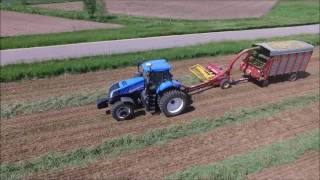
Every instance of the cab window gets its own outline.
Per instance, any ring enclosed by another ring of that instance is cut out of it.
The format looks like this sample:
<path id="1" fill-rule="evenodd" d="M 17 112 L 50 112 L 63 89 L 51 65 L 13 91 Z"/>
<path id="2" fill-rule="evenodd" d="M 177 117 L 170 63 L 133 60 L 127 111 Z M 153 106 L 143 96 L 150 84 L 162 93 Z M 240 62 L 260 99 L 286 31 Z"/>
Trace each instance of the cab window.
<path id="1" fill-rule="evenodd" d="M 166 80 L 170 80 L 172 77 L 172 76 L 169 71 L 166 71 L 162 72 L 155 72 L 151 73 L 151 77 L 150 78 L 151 82 L 156 83 L 154 84 L 159 84 Z"/>

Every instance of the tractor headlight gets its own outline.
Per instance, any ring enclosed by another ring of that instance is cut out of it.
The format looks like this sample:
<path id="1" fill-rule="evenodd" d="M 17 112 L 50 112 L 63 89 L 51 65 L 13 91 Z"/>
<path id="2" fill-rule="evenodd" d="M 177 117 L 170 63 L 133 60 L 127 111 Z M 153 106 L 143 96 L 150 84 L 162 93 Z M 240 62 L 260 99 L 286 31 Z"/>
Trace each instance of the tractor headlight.
<path id="1" fill-rule="evenodd" d="M 110 92 L 110 98 L 114 97 L 115 96 L 119 95 L 119 91 L 115 90 L 114 90 Z"/>
<path id="2" fill-rule="evenodd" d="M 112 85 L 109 90 L 109 96 L 110 98 L 118 94 L 118 91 L 116 91 L 120 88 L 119 83 L 116 83 Z"/>
<path id="3" fill-rule="evenodd" d="M 112 90 L 109 94 L 109 98 L 113 97 L 114 90 L 113 92 Z"/>

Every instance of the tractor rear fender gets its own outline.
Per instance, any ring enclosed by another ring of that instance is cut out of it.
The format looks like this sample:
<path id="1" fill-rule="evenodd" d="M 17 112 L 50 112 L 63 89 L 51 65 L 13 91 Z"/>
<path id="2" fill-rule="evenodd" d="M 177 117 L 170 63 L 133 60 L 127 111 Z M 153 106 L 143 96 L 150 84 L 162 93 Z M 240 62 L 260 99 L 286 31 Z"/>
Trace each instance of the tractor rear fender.
<path id="1" fill-rule="evenodd" d="M 111 104 L 111 105 L 119 101 L 132 103 L 134 106 L 137 102 L 137 100 L 140 96 L 141 92 L 139 91 L 140 92 L 131 93 L 133 94 L 128 94 L 121 96 L 115 96 L 109 99 L 109 104 Z"/>
<path id="2" fill-rule="evenodd" d="M 122 97 L 120 98 L 121 102 L 127 102 L 133 104 L 131 105 L 135 105 L 135 104 L 134 100 L 130 97 Z"/>
<path id="3" fill-rule="evenodd" d="M 156 93 L 159 94 L 160 94 L 165 91 L 169 89 L 180 89 L 181 85 L 182 86 L 180 82 L 175 80 L 171 80 L 173 81 L 166 81 L 160 84 L 161 85 L 157 88 Z"/>

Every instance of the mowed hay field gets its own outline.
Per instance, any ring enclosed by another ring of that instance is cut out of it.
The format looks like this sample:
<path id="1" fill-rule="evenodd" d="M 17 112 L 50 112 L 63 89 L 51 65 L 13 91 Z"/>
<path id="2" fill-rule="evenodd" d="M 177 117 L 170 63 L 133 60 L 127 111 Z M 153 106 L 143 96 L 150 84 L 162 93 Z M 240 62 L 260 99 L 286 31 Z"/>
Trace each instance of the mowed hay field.
<path id="1" fill-rule="evenodd" d="M 313 172 L 317 167 L 308 163 L 320 163 L 309 160 L 318 156 L 319 101 L 319 48 L 317 47 L 312 57 L 304 77 L 294 82 L 282 81 L 274 82 L 264 89 L 252 82 L 242 83 L 225 90 L 214 88 L 193 96 L 194 103 L 187 113 L 173 118 L 167 118 L 161 114 L 151 115 L 142 111 L 137 112 L 137 116 L 134 120 L 117 122 L 103 111 L 96 109 L 94 102 L 96 98 L 104 94 L 108 85 L 121 79 L 132 77 L 135 67 L 89 73 L 77 75 L 63 75 L 56 77 L 5 83 L 1 83 L 1 176 L 8 179 L 19 178 L 23 177 L 27 179 L 42 178 L 51 178 L 90 179 L 94 178 L 113 179 L 155 179 L 170 178 L 177 179 L 194 178 L 198 169 L 188 169 L 194 167 L 215 164 L 210 168 L 200 168 L 209 170 L 198 174 L 206 174 L 208 178 L 221 171 L 209 172 L 221 164 L 227 164 L 231 167 L 243 167 L 243 169 L 228 169 L 234 175 L 245 178 L 260 177 L 273 177 L 280 173 L 285 174 L 290 173 L 297 166 L 305 165 L 310 169 L 299 173 Z M 226 65 L 232 56 L 221 56 L 213 58 L 202 58 L 172 63 L 174 76 L 183 81 L 190 81 L 190 74 L 187 70 L 189 66 L 197 63 L 205 65 L 209 62 Z M 244 166 L 232 166 L 238 163 L 251 164 L 259 160 L 262 164 L 260 169 Z M 269 170 L 277 164 L 285 167 L 280 170 Z M 318 179 L 320 174 L 313 173 L 311 178 Z M 235 77 L 239 77 L 241 72 L 234 71 Z M 256 155 L 262 158 L 250 158 Z"/>
<path id="2" fill-rule="evenodd" d="M 150 17 L 168 18 L 179 19 L 199 20 L 218 19 L 227 19 L 250 18 L 265 16 L 271 8 L 277 3 L 277 0 L 268 0 L 264 1 L 254 0 L 249 1 L 245 0 L 212 1 L 204 0 L 195 0 L 197 1 L 189 0 L 107 0 L 106 5 L 110 13 L 115 14 L 119 14 Z M 66 3 L 60 3 L 46 4 L 34 5 L 34 7 L 74 11 L 79 11 L 83 9 L 82 2 L 68 2 Z"/>
<path id="3" fill-rule="evenodd" d="M 8 11 L 1 10 L 1 27 L 0 36 L 3 37 L 22 35 L 43 34 L 55 33 L 64 32 L 71 32 L 84 30 L 97 29 L 114 29 L 121 28 L 122 26 L 115 24 L 101 23 L 88 21 L 78 20 L 74 20 L 62 18 L 31 14 Z"/>

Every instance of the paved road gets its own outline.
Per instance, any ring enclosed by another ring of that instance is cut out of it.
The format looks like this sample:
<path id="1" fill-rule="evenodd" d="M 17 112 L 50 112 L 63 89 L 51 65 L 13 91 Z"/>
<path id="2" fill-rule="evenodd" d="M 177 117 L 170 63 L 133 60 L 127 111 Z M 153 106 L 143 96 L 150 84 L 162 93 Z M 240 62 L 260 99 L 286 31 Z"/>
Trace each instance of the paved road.
<path id="1" fill-rule="evenodd" d="M 234 31 L 217 32 L 194 34 L 178 35 L 131 39 L 107 41 L 72 44 L 52 46 L 28 48 L 1 50 L 1 66 L 11 64 L 20 63 L 22 62 L 27 63 L 43 61 L 54 59 L 59 60 L 67 58 L 73 58 L 97 55 L 126 53 L 131 52 L 146 51 L 151 50 L 187 46 L 219 41 L 232 40 L 242 40 L 246 39 L 251 40 L 253 39 L 292 35 L 304 33 L 319 33 L 319 24 L 313 25 L 286 27 L 261 29 Z"/>

